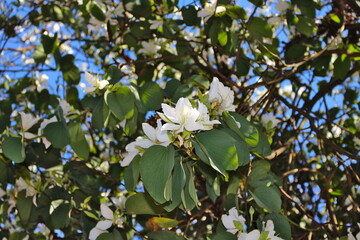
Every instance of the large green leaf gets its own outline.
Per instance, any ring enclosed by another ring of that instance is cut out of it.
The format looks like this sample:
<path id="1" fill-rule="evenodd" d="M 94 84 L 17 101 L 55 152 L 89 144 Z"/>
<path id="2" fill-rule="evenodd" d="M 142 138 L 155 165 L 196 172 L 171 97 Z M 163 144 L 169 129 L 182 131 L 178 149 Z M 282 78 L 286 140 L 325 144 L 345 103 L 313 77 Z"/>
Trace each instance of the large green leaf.
<path id="1" fill-rule="evenodd" d="M 80 72 L 76 65 L 74 63 L 75 58 L 73 55 L 69 54 L 65 55 L 66 56 L 61 57 L 59 62 L 60 64 L 60 70 L 62 71 L 64 80 L 69 84 L 78 84 L 80 81 Z"/>
<path id="2" fill-rule="evenodd" d="M 186 182 L 184 187 L 182 191 L 181 192 L 181 198 L 183 207 L 187 210 L 190 211 L 193 209 L 198 201 L 195 189 L 194 182 L 194 175 L 192 167 L 190 162 L 187 162 L 185 167 L 184 165 L 184 171 L 186 178 Z"/>
<path id="3" fill-rule="evenodd" d="M 255 147 L 258 145 L 259 141 L 259 133 L 256 127 L 248 121 L 247 122 L 246 118 L 236 113 L 232 113 L 230 114 L 224 111 L 223 116 L 224 120 L 227 126 L 241 137 L 249 146 L 250 147 Z"/>
<path id="4" fill-rule="evenodd" d="M 70 137 L 70 145 L 76 153 L 80 158 L 87 159 L 89 155 L 89 146 L 86 140 L 84 133 L 82 129 L 81 123 L 71 123 L 68 125 Z"/>
<path id="5" fill-rule="evenodd" d="M 194 147 L 195 145 L 196 153 L 200 158 L 201 160 L 210 165 L 216 170 L 225 175 L 225 170 L 234 170 L 238 168 L 239 164 L 238 154 L 238 150 L 241 147 L 236 142 L 230 135 L 223 131 L 217 129 L 213 129 L 213 130 L 200 133 L 195 136 Z"/>
<path id="6" fill-rule="evenodd" d="M 115 92 L 107 91 L 105 94 L 105 100 L 112 113 L 121 121 L 124 119 L 128 119 L 132 117 L 134 113 L 134 96 L 130 89 L 127 87 L 123 86 L 119 86 L 116 90 Z"/>
<path id="7" fill-rule="evenodd" d="M 251 195 L 253 196 L 256 203 L 261 207 L 271 212 L 279 212 L 281 209 L 281 198 L 278 192 L 272 187 L 262 186 L 258 186 L 260 187 L 255 188 L 254 192 L 250 191 Z"/>
<path id="8" fill-rule="evenodd" d="M 160 204 L 165 202 L 171 200 L 171 192 L 168 191 L 170 186 L 171 191 L 171 173 L 173 169 L 174 165 L 175 152 L 173 146 L 164 147 L 159 145 L 155 145 L 145 151 L 140 162 L 140 172 L 145 188 L 150 195 Z"/>
<path id="9" fill-rule="evenodd" d="M 126 200 L 125 207 L 127 213 L 130 214 L 146 214 L 157 215 L 162 213 L 166 211 L 159 205 L 155 205 L 154 200 L 148 195 L 150 194 L 139 192 L 141 193 L 135 193 L 137 194 L 131 196 Z"/>
<path id="10" fill-rule="evenodd" d="M 24 161 L 25 159 L 25 150 L 22 141 L 20 137 L 5 137 L 2 143 L 2 150 L 5 156 L 11 160 L 17 163 L 20 163 Z"/>
<path id="11" fill-rule="evenodd" d="M 100 129 L 101 129 L 107 126 L 111 112 L 110 113 L 109 108 L 105 102 L 103 98 L 96 99 L 96 101 L 97 101 L 94 109 L 92 113 L 92 123 L 95 128 Z"/>
<path id="12" fill-rule="evenodd" d="M 334 63 L 334 78 L 337 79 L 344 79 L 347 75 L 348 71 L 349 72 L 351 64 L 350 61 L 349 57 L 347 55 L 343 54 L 343 55 L 338 56 Z"/>
<path id="13" fill-rule="evenodd" d="M 185 182 L 186 178 L 184 169 L 181 160 L 181 156 L 177 155 L 176 154 L 174 167 L 172 175 L 172 198 L 170 202 L 168 204 L 164 205 L 164 209 L 169 212 L 175 209 L 181 202 L 181 192 L 185 186 Z"/>
<path id="14" fill-rule="evenodd" d="M 178 236 L 175 232 L 167 231 L 159 231 L 155 232 L 152 232 L 147 235 L 153 240 L 182 240 L 185 238 Z"/>
<path id="15" fill-rule="evenodd" d="M 141 157 L 138 155 L 134 157 L 129 166 L 125 169 L 124 176 L 125 186 L 128 191 L 134 191 L 135 188 L 138 180 L 139 178 L 140 171 L 139 166 Z"/>
<path id="16" fill-rule="evenodd" d="M 66 226 L 70 223 L 70 216 L 71 204 L 66 201 L 62 200 L 56 200 L 51 203 L 51 210 L 50 208 L 51 214 L 51 221 L 54 228 L 54 229 L 58 229 L 62 228 Z"/>
<path id="17" fill-rule="evenodd" d="M 269 24 L 267 24 L 267 22 L 261 18 L 257 17 L 253 17 L 253 18 L 248 21 L 250 21 L 248 25 L 249 32 L 251 36 L 256 38 L 261 41 L 262 41 L 263 38 L 272 38 L 272 30 Z"/>
<path id="18" fill-rule="evenodd" d="M 191 26 L 199 25 L 201 20 L 201 19 L 197 17 L 197 11 L 195 7 L 196 6 L 189 5 L 191 6 L 183 7 L 181 10 L 182 16 L 184 21 L 186 25 Z"/>
<path id="19" fill-rule="evenodd" d="M 44 129 L 44 135 L 51 143 L 55 148 L 57 148 L 61 149 L 70 143 L 70 138 L 68 129 L 67 129 L 63 123 L 59 122 L 52 122 L 47 125 Z"/>
<path id="20" fill-rule="evenodd" d="M 96 238 L 96 240 L 123 240 L 123 238 L 121 234 L 115 229 L 114 228 L 113 232 L 107 233 L 103 233 Z"/>
<path id="21" fill-rule="evenodd" d="M 98 20 L 104 22 L 105 22 L 106 18 L 106 15 L 105 14 L 99 5 L 95 3 L 91 3 L 90 6 L 90 11 L 93 16 Z"/>
<path id="22" fill-rule="evenodd" d="M 30 219 L 31 213 L 33 206 L 32 202 L 32 198 L 30 198 L 26 197 L 26 190 L 25 192 L 24 190 L 19 192 L 17 198 L 16 202 L 16 206 L 18 213 L 19 218 L 20 216 L 21 223 L 25 226 L 28 224 Z"/>
<path id="23" fill-rule="evenodd" d="M 144 111 L 147 111 L 156 110 L 160 108 L 164 98 L 164 93 L 163 91 L 157 83 L 151 82 L 147 82 L 146 84 L 139 89 L 139 94 L 143 105 Z"/>

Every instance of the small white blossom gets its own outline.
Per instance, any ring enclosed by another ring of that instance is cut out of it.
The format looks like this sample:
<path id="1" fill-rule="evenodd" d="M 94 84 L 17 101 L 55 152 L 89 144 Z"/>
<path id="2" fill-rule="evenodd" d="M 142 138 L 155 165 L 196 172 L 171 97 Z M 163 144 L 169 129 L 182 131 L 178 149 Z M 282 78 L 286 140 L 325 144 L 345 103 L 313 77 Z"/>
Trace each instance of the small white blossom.
<path id="1" fill-rule="evenodd" d="M 34 188 L 32 184 L 28 183 L 22 178 L 20 176 L 20 178 L 16 180 L 15 186 L 16 186 L 18 191 L 26 190 L 26 197 L 34 196 L 37 192 L 35 188 Z"/>
<path id="2" fill-rule="evenodd" d="M 151 25 L 150 24 L 150 29 L 155 29 L 155 30 L 163 27 L 163 25 L 164 21 L 162 20 L 149 20 L 149 21 Z"/>
<path id="3" fill-rule="evenodd" d="M 286 11 L 286 10 L 290 8 L 290 4 L 287 2 L 282 0 L 278 0 L 277 5 L 276 4 L 275 9 L 281 13 Z"/>
<path id="4" fill-rule="evenodd" d="M 219 81 L 218 78 L 214 77 L 212 82 L 210 86 L 210 89 L 208 94 L 209 96 L 209 100 L 211 104 L 216 103 L 218 107 L 218 114 L 222 114 L 223 111 L 235 111 L 237 106 L 233 105 L 234 99 L 234 93 L 229 87 L 225 87 L 224 84 Z"/>
<path id="5" fill-rule="evenodd" d="M 274 127 L 275 126 L 281 122 L 280 120 L 275 117 L 273 113 L 269 113 L 268 115 L 262 115 L 261 120 L 265 125 L 266 126 Z"/>
<path id="6" fill-rule="evenodd" d="M 34 117 L 31 113 L 27 113 L 21 112 L 18 114 L 20 114 L 22 123 L 22 134 L 24 138 L 28 139 L 32 139 L 37 137 L 36 135 L 28 132 L 27 131 L 41 119 L 37 116 L 38 117 Z"/>
<path id="7" fill-rule="evenodd" d="M 125 147 L 127 154 L 120 164 L 124 167 L 124 166 L 128 166 L 136 155 L 142 155 L 142 151 L 154 145 L 161 145 L 166 147 L 167 146 L 171 143 L 171 141 L 168 136 L 167 132 L 162 129 L 163 127 L 161 123 L 161 122 L 160 118 L 157 122 L 157 126 L 155 130 L 151 125 L 147 124 L 149 123 L 144 123 L 142 124 L 143 130 L 146 136 L 147 137 L 140 137 L 136 138 L 135 142 L 133 142 L 129 144 Z"/>
<path id="8" fill-rule="evenodd" d="M 41 74 L 41 73 L 37 71 L 36 73 L 35 71 L 35 83 L 37 91 L 40 92 L 44 89 L 44 87 L 46 84 L 49 78 L 46 74 Z"/>
<path id="9" fill-rule="evenodd" d="M 217 0 L 211 0 L 210 4 L 209 2 L 205 3 L 204 8 L 199 11 L 198 11 L 197 15 L 198 17 L 202 17 L 204 18 L 204 22 L 207 22 L 209 18 L 215 14 L 218 14 L 226 11 L 226 8 L 222 6 L 217 6 Z"/>
<path id="10" fill-rule="evenodd" d="M 260 234 L 261 235 L 259 230 L 256 229 L 248 233 L 242 232 L 240 232 L 238 236 L 238 240 L 258 240 L 260 238 Z"/>
<path id="11" fill-rule="evenodd" d="M 199 130 L 207 130 L 211 129 L 213 124 L 218 124 L 219 122 L 215 120 L 210 122 L 206 107 L 202 104 L 199 104 L 200 111 L 192 106 L 190 102 L 187 98 L 180 98 L 176 104 L 175 108 L 172 107 L 166 104 L 162 104 L 163 113 L 158 113 L 161 118 L 166 122 L 162 128 L 164 130 L 168 130 L 175 131 L 175 133 L 180 133 L 184 131 L 188 131 L 189 132 Z"/>
<path id="12" fill-rule="evenodd" d="M 265 227 L 263 232 L 268 232 L 267 239 L 274 240 L 283 240 L 282 238 L 275 236 L 276 233 L 274 229 L 274 225 L 272 220 L 268 220 L 265 225 Z"/>
<path id="13" fill-rule="evenodd" d="M 235 234 L 239 231 L 243 231 L 244 230 L 245 222 L 245 218 L 242 216 L 240 216 L 236 207 L 234 207 L 229 210 L 229 215 L 224 214 L 221 218 L 223 224 L 229 233 Z"/>
<path id="14" fill-rule="evenodd" d="M 152 41 L 154 42 L 148 42 L 142 41 L 141 43 L 142 47 L 143 48 L 139 49 L 138 53 L 141 53 L 151 55 L 155 55 L 161 47 L 160 47 L 158 42 Z"/>
<path id="15" fill-rule="evenodd" d="M 102 203 L 100 206 L 101 214 L 105 219 L 98 222 L 96 226 L 90 231 L 89 236 L 89 240 L 96 240 L 96 239 L 100 234 L 109 232 L 106 230 L 111 227 L 113 224 L 114 222 L 118 227 L 122 227 L 122 223 L 121 219 L 117 218 L 114 218 L 114 213 L 106 204 Z"/>
<path id="16" fill-rule="evenodd" d="M 96 89 L 100 89 L 100 90 L 105 88 L 109 83 L 107 80 L 99 80 L 98 77 L 96 77 L 87 72 L 85 72 L 85 78 L 86 82 L 88 82 L 91 86 L 84 89 L 82 90 L 87 93 L 95 91 Z"/>

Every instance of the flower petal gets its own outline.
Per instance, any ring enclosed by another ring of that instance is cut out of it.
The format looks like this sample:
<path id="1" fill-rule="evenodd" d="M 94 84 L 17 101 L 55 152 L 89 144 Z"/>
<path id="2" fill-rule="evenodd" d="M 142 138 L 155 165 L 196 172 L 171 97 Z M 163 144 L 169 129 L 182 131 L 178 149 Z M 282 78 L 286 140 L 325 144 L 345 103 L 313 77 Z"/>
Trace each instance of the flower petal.
<path id="1" fill-rule="evenodd" d="M 112 220 L 114 216 L 113 212 L 107 205 L 103 203 L 104 204 L 101 204 L 100 208 L 102 216 L 106 218 L 107 219 Z"/>

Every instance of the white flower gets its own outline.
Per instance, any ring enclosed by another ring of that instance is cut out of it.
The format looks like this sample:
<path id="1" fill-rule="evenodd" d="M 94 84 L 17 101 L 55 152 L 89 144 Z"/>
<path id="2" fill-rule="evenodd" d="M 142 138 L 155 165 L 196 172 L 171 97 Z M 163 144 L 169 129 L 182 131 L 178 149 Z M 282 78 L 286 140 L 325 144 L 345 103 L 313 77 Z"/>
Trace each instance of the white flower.
<path id="1" fill-rule="evenodd" d="M 163 27 L 163 25 L 164 21 L 162 20 L 149 20 L 149 21 L 151 25 L 150 24 L 150 29 L 155 29 L 155 30 Z"/>
<path id="2" fill-rule="evenodd" d="M 283 240 L 282 238 L 275 236 L 276 232 L 274 230 L 274 225 L 272 220 L 268 220 L 265 225 L 264 230 L 262 233 L 262 234 L 267 233 L 267 239 L 274 240 Z"/>
<path id="3" fill-rule="evenodd" d="M 107 80 L 100 80 L 96 77 L 87 72 L 85 72 L 85 79 L 91 86 L 84 89 L 83 91 L 87 93 L 95 91 L 96 89 L 100 89 L 100 90 L 105 88 L 109 83 Z"/>
<path id="4" fill-rule="evenodd" d="M 225 87 L 224 84 L 219 81 L 218 78 L 214 77 L 212 82 L 210 86 L 210 89 L 208 94 L 209 96 L 209 100 L 211 104 L 216 103 L 218 107 L 218 112 L 220 115 L 224 111 L 235 111 L 237 106 L 233 105 L 234 99 L 234 93 L 229 87 Z"/>
<path id="5" fill-rule="evenodd" d="M 44 89 L 44 86 L 47 82 L 49 78 L 46 74 L 39 74 L 41 73 L 37 71 L 36 73 L 35 71 L 35 79 L 36 77 L 35 83 L 37 91 L 40 92 Z"/>
<path id="6" fill-rule="evenodd" d="M 30 128 L 38 122 L 40 118 L 38 116 L 36 117 L 32 117 L 34 116 L 30 113 L 28 113 L 20 112 L 19 115 L 20 113 L 22 124 L 22 134 L 24 138 L 28 139 L 32 139 L 37 137 L 36 135 L 31 133 L 27 132 Z"/>
<path id="7" fill-rule="evenodd" d="M 63 115 L 66 117 L 72 114 L 80 114 L 80 112 L 78 111 L 71 111 L 71 107 L 69 103 L 64 99 L 62 99 L 58 98 L 59 104 L 59 105 L 61 108 L 63 112 Z"/>
<path id="8" fill-rule="evenodd" d="M 275 126 L 281 122 L 280 120 L 275 117 L 273 113 L 269 113 L 268 115 L 262 115 L 261 120 L 265 125 L 265 126 L 269 126 L 270 125 L 270 127 Z M 269 124 L 270 122 L 271 124 Z"/>
<path id="9" fill-rule="evenodd" d="M 174 133 L 179 133 L 185 130 L 189 132 L 199 130 L 204 130 L 208 129 L 208 126 L 204 126 L 201 121 L 207 118 L 203 116 L 204 112 L 203 109 L 201 114 L 197 109 L 193 108 L 190 102 L 187 98 L 180 98 L 176 104 L 175 108 L 172 107 L 166 104 L 162 104 L 163 113 L 158 113 L 161 118 L 167 123 L 161 128 L 164 130 L 172 130 L 176 132 Z"/>
<path id="10" fill-rule="evenodd" d="M 24 179 L 20 177 L 21 178 L 17 179 L 15 185 L 17 186 L 17 190 L 19 191 L 26 190 L 26 197 L 33 196 L 35 195 L 37 191 L 36 190 L 31 184 L 27 183 Z"/>
<path id="11" fill-rule="evenodd" d="M 244 230 L 245 222 L 245 218 L 242 216 L 240 216 L 236 207 L 234 207 L 229 210 L 229 215 L 224 214 L 221 218 L 223 224 L 229 233 L 235 234 L 239 231 L 243 231 Z"/>
<path id="12" fill-rule="evenodd" d="M 200 115 L 198 119 L 198 123 L 199 122 L 204 126 L 202 130 L 210 130 L 212 129 L 214 124 L 221 124 L 220 121 L 216 120 L 210 120 L 210 116 L 208 114 L 208 110 L 206 106 L 203 103 L 199 102 L 198 103 L 198 110 L 200 114 Z M 239 127 L 240 129 L 240 126 Z"/>
<path id="13" fill-rule="evenodd" d="M 287 2 L 282 0 L 278 0 L 277 5 L 275 7 L 276 10 L 282 13 L 283 12 L 285 12 L 290 6 L 291 5 Z"/>
<path id="14" fill-rule="evenodd" d="M 113 211 L 105 204 L 103 202 L 100 206 L 101 214 L 106 220 L 99 221 L 95 227 L 90 231 L 89 236 L 89 240 L 96 240 L 96 239 L 100 234 L 109 232 L 106 230 L 109 228 L 115 223 L 120 227 L 122 226 L 122 222 L 120 219 L 116 218 L 115 220 Z"/>
<path id="15" fill-rule="evenodd" d="M 161 47 L 160 47 L 158 42 L 152 41 L 154 42 L 148 42 L 142 41 L 141 43 L 142 47 L 143 48 L 139 49 L 138 53 L 142 53 L 150 55 L 155 55 L 157 52 Z"/>
<path id="16" fill-rule="evenodd" d="M 256 229 L 248 233 L 242 232 L 240 232 L 238 236 L 238 240 L 258 240 L 260 238 L 260 234 L 261 235 L 259 230 Z"/>
<path id="17" fill-rule="evenodd" d="M 218 13 L 225 12 L 226 10 L 226 8 L 222 6 L 217 6 L 217 0 L 211 0 L 211 2 L 209 3 L 205 3 L 204 8 L 200 10 L 197 14 L 198 17 L 202 17 L 204 18 L 204 22 L 206 22 L 209 18 L 215 14 L 220 14 Z"/>
<path id="18" fill-rule="evenodd" d="M 163 127 L 160 118 L 159 120 L 158 118 L 156 130 L 150 125 L 148 123 L 144 123 L 142 124 L 143 130 L 146 136 L 147 137 L 139 137 L 133 142 L 129 144 L 125 147 L 127 154 L 123 160 L 120 162 L 121 166 L 128 166 L 136 155 L 142 155 L 142 151 L 154 145 L 161 145 L 166 147 L 167 146 L 171 143 L 171 141 L 168 136 L 167 132 L 162 129 Z"/>

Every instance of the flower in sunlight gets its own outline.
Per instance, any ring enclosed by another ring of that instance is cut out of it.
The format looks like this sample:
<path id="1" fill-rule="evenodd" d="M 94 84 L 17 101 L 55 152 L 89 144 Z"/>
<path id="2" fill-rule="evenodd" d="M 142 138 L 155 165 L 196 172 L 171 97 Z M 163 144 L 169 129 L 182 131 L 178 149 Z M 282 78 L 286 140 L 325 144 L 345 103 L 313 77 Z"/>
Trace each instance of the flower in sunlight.
<path id="1" fill-rule="evenodd" d="M 100 89 L 101 90 L 105 88 L 109 83 L 107 80 L 99 80 L 99 78 L 94 76 L 87 72 L 85 72 L 85 78 L 86 82 L 90 84 L 92 86 L 84 88 L 83 90 L 84 92 L 89 93 L 95 91 L 96 89 Z"/>

